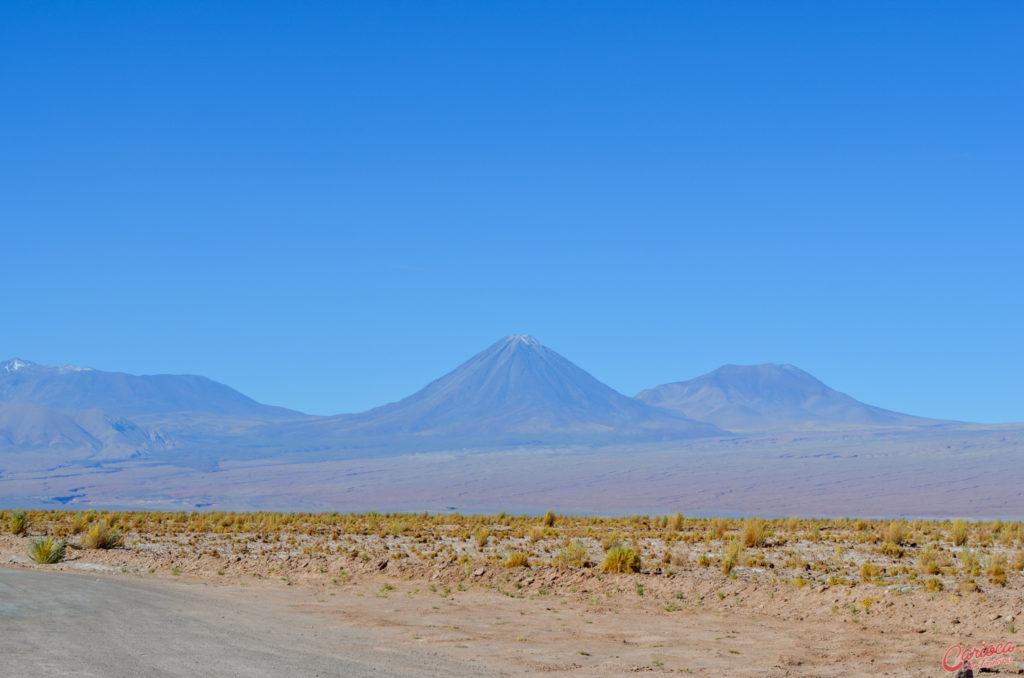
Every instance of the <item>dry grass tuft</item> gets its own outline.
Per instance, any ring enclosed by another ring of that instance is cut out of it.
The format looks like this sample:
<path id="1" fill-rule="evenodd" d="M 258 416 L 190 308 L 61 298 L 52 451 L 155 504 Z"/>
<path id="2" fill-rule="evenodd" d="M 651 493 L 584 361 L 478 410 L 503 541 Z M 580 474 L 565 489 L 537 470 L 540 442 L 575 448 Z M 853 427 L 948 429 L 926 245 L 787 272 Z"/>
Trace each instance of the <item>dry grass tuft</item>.
<path id="1" fill-rule="evenodd" d="M 968 539 L 968 525 L 963 521 L 958 519 L 954 524 L 951 530 L 951 540 L 955 546 L 962 546 L 966 544 Z"/>
<path id="2" fill-rule="evenodd" d="M 721 570 L 723 574 L 730 574 L 732 570 L 740 561 L 742 551 L 742 547 L 736 539 L 733 539 L 723 553 L 721 564 Z"/>
<path id="3" fill-rule="evenodd" d="M 586 567 L 589 563 L 586 546 L 581 540 L 574 540 L 563 547 L 555 557 L 553 563 L 559 567 Z"/>
<path id="4" fill-rule="evenodd" d="M 121 545 L 123 541 L 123 536 L 119 531 L 113 530 L 104 522 L 98 522 L 89 530 L 81 540 L 81 544 L 84 548 L 93 549 L 111 549 Z"/>
<path id="5" fill-rule="evenodd" d="M 745 521 L 741 529 L 740 540 L 743 546 L 748 548 L 764 546 L 767 540 L 767 536 L 768 526 L 766 520 L 759 518 L 752 518 Z"/>
<path id="6" fill-rule="evenodd" d="M 527 554 L 520 552 L 513 552 L 508 554 L 503 562 L 503 566 L 506 568 L 527 567 L 529 566 L 528 558 Z"/>
<path id="7" fill-rule="evenodd" d="M 632 573 L 639 572 L 641 568 L 641 559 L 634 549 L 623 546 L 615 546 L 608 550 L 600 569 L 604 572 L 613 573 Z"/>
<path id="8" fill-rule="evenodd" d="M 17 510 L 12 512 L 9 522 L 9 527 L 13 535 L 21 536 L 27 533 L 29 522 L 26 512 L 22 510 Z"/>
<path id="9" fill-rule="evenodd" d="M 986 573 L 990 582 L 999 586 L 1006 586 L 1007 582 L 1006 565 L 1006 558 L 1001 554 L 993 555 L 988 566 Z"/>

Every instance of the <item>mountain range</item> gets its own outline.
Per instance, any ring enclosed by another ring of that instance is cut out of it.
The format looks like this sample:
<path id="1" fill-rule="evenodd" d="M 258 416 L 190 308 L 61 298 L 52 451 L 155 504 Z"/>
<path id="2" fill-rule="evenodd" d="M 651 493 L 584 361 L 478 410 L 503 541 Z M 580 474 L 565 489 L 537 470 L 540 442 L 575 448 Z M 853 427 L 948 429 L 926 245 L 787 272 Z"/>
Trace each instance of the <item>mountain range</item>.
<path id="1" fill-rule="evenodd" d="M 269 454 L 315 450 L 320 457 L 345 450 L 373 448 L 381 452 L 396 451 L 666 441 L 770 431 L 878 427 L 925 427 L 944 423 L 873 407 L 832 389 L 793 365 L 726 366 L 692 380 L 661 385 L 629 397 L 616 391 L 529 335 L 512 335 L 493 344 L 447 374 L 402 400 L 359 413 L 319 417 L 256 402 L 228 386 L 194 375 L 133 375 L 71 366 L 50 367 L 15 358 L 0 364 L 0 451 L 63 450 L 89 458 L 118 452 L 137 455 L 185 454 L 190 448 L 226 458 L 255 453 Z"/>
<path id="2" fill-rule="evenodd" d="M 728 365 L 696 378 L 659 385 L 631 397 L 618 392 L 529 335 L 513 335 L 500 340 L 406 398 L 359 413 L 316 416 L 262 404 L 222 384 L 190 374 L 138 376 L 70 366 L 50 367 L 15 358 L 0 364 L 0 505 L 158 507 L 180 509 L 211 506 L 241 510 L 452 510 L 534 510 L 554 506 L 567 511 L 742 510 L 766 513 L 794 511 L 817 515 L 854 511 L 864 514 L 913 511 L 938 515 L 1024 515 L 1020 458 L 1024 451 L 1024 426 L 947 422 L 897 413 L 857 401 L 791 365 Z M 996 478 L 987 474 L 990 468 L 1004 469 Z"/>

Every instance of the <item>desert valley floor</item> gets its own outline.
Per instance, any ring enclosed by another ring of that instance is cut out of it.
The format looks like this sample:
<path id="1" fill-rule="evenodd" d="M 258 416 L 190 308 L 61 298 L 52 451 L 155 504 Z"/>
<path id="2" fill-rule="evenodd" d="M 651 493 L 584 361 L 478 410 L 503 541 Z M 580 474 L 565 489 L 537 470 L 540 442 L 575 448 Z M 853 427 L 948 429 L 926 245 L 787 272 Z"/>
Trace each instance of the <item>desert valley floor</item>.
<path id="1" fill-rule="evenodd" d="M 146 601 L 178 600 L 160 631 L 168 641 L 195 644 L 178 665 L 164 662 L 153 675 L 188 675 L 189 662 L 209 651 L 199 639 L 207 625 L 222 635 L 239 675 L 280 675 L 269 667 L 315 668 L 313 675 L 356 675 L 372 667 L 376 675 L 510 675 L 541 672 L 559 675 L 598 676 L 642 672 L 748 676 L 943 676 L 951 647 L 971 648 L 1018 642 L 1024 603 L 1024 524 L 1008 522 L 690 519 L 682 516 L 599 518 L 398 514 L 73 513 L 28 512 L 28 534 L 0 536 L 0 587 L 21 622 L 5 633 L 3 650 L 9 667 L 48 657 L 58 666 L 81 633 L 104 634 L 81 623 L 45 627 L 68 638 L 50 645 L 28 636 L 41 614 L 52 620 L 66 606 L 72 620 L 90 586 L 100 586 L 103 614 L 138 620 L 140 644 L 148 641 Z M 64 561 L 49 566 L 31 563 L 27 548 L 45 535 L 68 540 Z M 16 601 L 58 585 L 24 581 L 26 575 L 61 579 L 59 590 L 33 607 Z M 1014 649 L 993 672 L 1024 673 L 1024 658 Z M 120 670 L 146 668 L 147 649 L 126 656 Z M 96 647 L 78 650 L 77 663 L 96 655 Z M 129 651 L 108 638 L 110 654 Z M 261 647 L 246 649 L 252 638 L 266 639 Z M 634 553 L 614 564 L 612 554 Z"/>

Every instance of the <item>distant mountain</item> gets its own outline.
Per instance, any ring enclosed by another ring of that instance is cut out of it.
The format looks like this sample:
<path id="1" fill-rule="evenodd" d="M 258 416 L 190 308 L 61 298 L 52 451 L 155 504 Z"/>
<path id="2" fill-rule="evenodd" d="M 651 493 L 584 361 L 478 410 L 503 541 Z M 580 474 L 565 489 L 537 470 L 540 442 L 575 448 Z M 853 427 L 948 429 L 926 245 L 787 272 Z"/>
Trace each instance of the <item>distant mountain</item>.
<path id="1" fill-rule="evenodd" d="M 281 419 L 305 416 L 300 413 L 278 407 L 263 405 L 231 388 L 201 376 L 183 375 L 162 375 L 140 376 L 72 366 L 55 367 L 40 365 L 19 358 L 0 363 L 0 401 L 30 404 L 65 413 L 96 409 L 123 416 L 165 414 L 183 412 L 200 412 L 206 414 L 264 419 Z"/>
<path id="2" fill-rule="evenodd" d="M 117 456 L 128 457 L 140 455 L 150 451 L 170 449 L 174 444 L 170 437 L 141 428 L 129 420 L 94 409 L 75 414 L 66 414 L 30 404 L 0 402 L 0 453 L 48 450 L 61 450 L 73 452 L 75 457 L 92 456 L 102 452 L 104 457 Z"/>
<path id="3" fill-rule="evenodd" d="M 512 335 L 495 343 L 440 379 L 402 400 L 355 415 L 346 415 L 295 425 L 309 433 L 343 435 L 351 438 L 390 437 L 455 444 L 503 445 L 625 439 L 673 439 L 726 434 L 711 424 L 700 423 L 620 394 L 529 335 Z"/>
<path id="4" fill-rule="evenodd" d="M 707 422 L 735 431 L 771 431 L 799 429 L 822 429 L 843 427 L 906 426 L 923 426 L 939 424 L 944 422 L 899 413 L 865 404 L 827 386 L 806 372 L 792 365 L 765 364 L 751 366 L 727 365 L 702 376 L 686 381 L 666 384 L 638 393 L 637 398 L 651 405 L 671 410 L 693 419 Z"/>

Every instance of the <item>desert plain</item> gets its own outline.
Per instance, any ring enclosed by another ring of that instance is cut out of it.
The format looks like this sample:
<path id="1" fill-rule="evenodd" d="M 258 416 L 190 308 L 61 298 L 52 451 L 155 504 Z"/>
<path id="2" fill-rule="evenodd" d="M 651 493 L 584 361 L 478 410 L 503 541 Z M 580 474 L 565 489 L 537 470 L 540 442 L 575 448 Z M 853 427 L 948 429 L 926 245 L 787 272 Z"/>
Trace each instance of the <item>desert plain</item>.
<path id="1" fill-rule="evenodd" d="M 260 643 L 259 651 L 238 651 L 233 675 L 275 675 L 313 666 L 312 675 L 365 675 L 515 675 L 529 673 L 581 676 L 621 675 L 633 672 L 728 676 L 952 676 L 962 650 L 994 651 L 985 672 L 1024 674 L 1024 655 L 1016 649 L 1024 606 L 1024 525 L 1019 522 L 832 519 L 691 518 L 680 515 L 618 517 L 378 513 L 74 512 L 57 510 L 2 513 L 0 586 L 10 598 L 16 570 L 37 570 L 71 588 L 102 580 L 106 586 L 182 602 L 189 615 L 155 622 L 169 644 L 203 618 L 214 629 L 240 629 L 237 638 L 217 641 Z M 16 628 L 5 630 L 4 654 L 10 667 L 47 657 L 58 666 L 69 639 L 33 646 L 29 657 Z M 32 546 L 49 538 L 64 545 L 63 559 L 48 565 L 31 561 Z M 158 664 L 155 675 L 195 675 L 185 660 Z M 118 615 L 128 623 L 148 607 L 127 605 Z M 56 618 L 61 614 L 59 598 L 38 603 Z M 127 657 L 119 665 L 127 676 L 138 657 Z M 98 606 L 113 609 L 118 601 L 105 593 Z M 80 675 L 102 675 L 79 663 Z M 181 656 L 203 656 L 199 645 Z M 275 649 L 274 662 L 260 654 Z"/>

